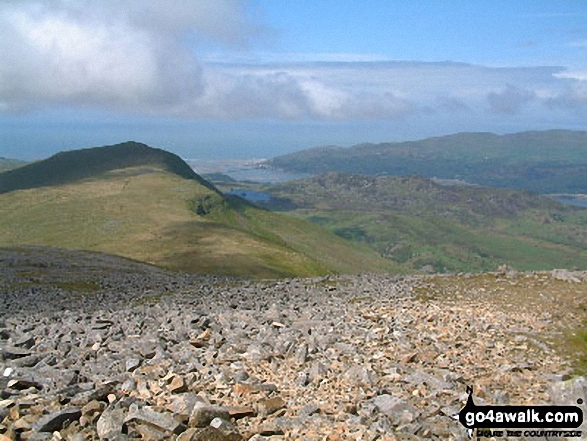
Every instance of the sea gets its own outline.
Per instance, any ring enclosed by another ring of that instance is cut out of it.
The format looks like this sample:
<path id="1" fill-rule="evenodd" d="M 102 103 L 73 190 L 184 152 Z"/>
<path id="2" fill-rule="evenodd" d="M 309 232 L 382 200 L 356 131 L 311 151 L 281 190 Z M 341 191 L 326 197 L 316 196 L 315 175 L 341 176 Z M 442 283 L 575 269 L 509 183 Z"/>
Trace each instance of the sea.
<path id="1" fill-rule="evenodd" d="M 266 163 L 266 159 L 246 159 L 242 160 L 236 159 L 231 160 L 221 159 L 186 159 L 186 161 L 195 172 L 201 175 L 205 174 L 220 173 L 228 176 L 238 181 L 243 181 L 263 183 L 273 183 L 286 182 L 304 178 L 310 176 L 303 173 L 293 173 L 273 168 Z"/>

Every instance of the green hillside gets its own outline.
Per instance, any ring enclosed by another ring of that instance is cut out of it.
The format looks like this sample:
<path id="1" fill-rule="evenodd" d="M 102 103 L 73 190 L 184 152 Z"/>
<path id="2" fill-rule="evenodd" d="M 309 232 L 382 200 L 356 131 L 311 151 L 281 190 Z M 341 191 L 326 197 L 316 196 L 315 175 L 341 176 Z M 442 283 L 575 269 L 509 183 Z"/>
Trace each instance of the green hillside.
<path id="1" fill-rule="evenodd" d="M 542 193 L 587 193 L 587 131 L 550 130 L 518 133 L 499 136 L 491 133 L 461 133 L 453 135 L 406 142 L 357 145 L 349 148 L 333 147 L 316 148 L 274 158 L 268 161 L 269 165 L 291 171 L 317 174 L 329 172 L 376 175 L 403 176 L 417 175 L 430 178 L 457 179 L 486 186 L 521 189 Z"/>
<path id="2" fill-rule="evenodd" d="M 133 142 L 127 142 L 109 146 L 61 152 L 45 160 L 29 164 L 0 174 L 0 193 L 23 189 L 66 184 L 97 176 L 112 170 L 145 165 L 157 167 L 187 179 L 193 179 L 213 190 L 211 185 L 201 178 L 180 158 L 176 155 L 163 150 L 152 148 L 144 144 Z"/>
<path id="3" fill-rule="evenodd" d="M 8 158 L 0 157 L 0 173 L 9 170 L 17 168 L 22 166 L 26 164 L 26 162 L 24 161 L 13 159 Z"/>
<path id="4" fill-rule="evenodd" d="M 378 177 L 336 174 L 330 174 L 310 179 L 275 185 L 264 188 L 273 198 L 265 204 L 268 208 L 289 213 L 321 225 L 341 237 L 367 245 L 384 257 L 410 270 L 445 271 L 482 271 L 495 270 L 500 264 L 508 264 L 520 270 L 533 270 L 559 268 L 587 268 L 587 210 L 565 206 L 545 197 L 521 191 L 442 183 L 423 178 Z"/>
<path id="5" fill-rule="evenodd" d="M 31 183 L 35 179 L 48 185 L 0 193 L 0 246 L 41 245 L 106 252 L 189 272 L 263 278 L 397 270 L 397 266 L 379 256 L 363 244 L 354 245 L 308 222 L 263 210 L 237 199 L 226 198 L 212 186 L 174 160 L 166 161 L 170 156 L 133 143 L 122 148 L 140 151 L 138 155 L 124 154 L 110 160 L 104 156 L 121 152 L 120 146 L 71 152 L 22 168 L 26 174 L 13 174 L 18 170 L 1 174 L 4 189 Z M 60 178 L 50 166 L 65 157 L 64 163 L 86 164 L 84 173 L 59 167 L 65 177 Z M 125 161 L 133 167 L 105 170 Z M 43 177 L 31 177 L 34 170 L 47 171 Z M 80 179 L 91 169 L 96 171 L 96 176 Z M 104 160 L 105 164 L 95 165 L 90 160 Z M 150 164 L 144 157 L 155 158 Z M 8 176 L 19 179 L 14 183 Z"/>

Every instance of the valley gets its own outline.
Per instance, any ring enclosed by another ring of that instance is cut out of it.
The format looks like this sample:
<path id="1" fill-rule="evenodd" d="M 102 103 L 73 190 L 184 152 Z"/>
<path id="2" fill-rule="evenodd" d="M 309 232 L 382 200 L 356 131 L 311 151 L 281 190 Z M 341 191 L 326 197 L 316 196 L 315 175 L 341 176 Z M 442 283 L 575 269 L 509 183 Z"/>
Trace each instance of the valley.
<path id="1" fill-rule="evenodd" d="M 581 396 L 587 365 L 587 209 L 560 203 L 555 197 L 518 189 L 487 187 L 451 178 L 442 179 L 417 176 L 381 176 L 332 172 L 291 180 L 264 179 L 278 172 L 258 163 L 235 164 L 200 175 L 176 155 L 136 142 L 65 152 L 0 174 L 0 436 L 8 439 L 199 440 L 379 439 L 384 440 L 467 439 L 467 432 L 454 418 L 467 400 L 466 387 L 473 385 L 476 404 L 569 404 L 569 397 Z M 240 181 L 231 176 L 243 165 L 250 180 Z M 581 200 L 575 193 L 560 196 Z"/>

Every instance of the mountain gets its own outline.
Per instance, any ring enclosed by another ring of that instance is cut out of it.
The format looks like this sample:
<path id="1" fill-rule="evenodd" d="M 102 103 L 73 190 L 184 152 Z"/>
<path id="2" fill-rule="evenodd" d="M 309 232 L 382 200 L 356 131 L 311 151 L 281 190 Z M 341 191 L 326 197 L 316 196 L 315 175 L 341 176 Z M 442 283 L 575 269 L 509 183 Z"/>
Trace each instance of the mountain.
<path id="1" fill-rule="evenodd" d="M 262 210 L 239 199 L 225 196 L 195 173 L 181 158 L 167 152 L 136 143 L 126 144 L 61 153 L 43 161 L 0 174 L 0 246 L 42 245 L 70 249 L 98 251 L 123 256 L 173 269 L 199 273 L 261 278 L 293 276 L 311 276 L 334 273 L 394 271 L 398 268 L 365 246 L 352 244 L 306 221 Z"/>
<path id="2" fill-rule="evenodd" d="M 13 169 L 22 166 L 26 164 L 26 162 L 24 161 L 13 159 L 8 158 L 0 157 L 0 172 L 1 172 Z"/>
<path id="3" fill-rule="evenodd" d="M 183 178 L 195 180 L 208 188 L 214 189 L 209 183 L 201 178 L 179 157 L 172 153 L 135 142 L 126 142 L 120 144 L 63 152 L 57 154 L 45 160 L 29 164 L 0 174 L 0 193 L 23 189 L 67 184 L 94 177 L 113 170 L 147 165 L 160 168 Z"/>
<path id="4" fill-rule="evenodd" d="M 292 214 L 320 225 L 341 237 L 367 245 L 384 257 L 404 267 L 406 271 L 423 270 L 440 272 L 449 271 L 492 271 L 504 263 L 522 270 L 543 270 L 563 267 L 587 269 L 587 210 L 563 205 L 549 198 L 524 191 L 483 187 L 417 177 L 380 177 L 331 173 L 309 179 L 273 185 L 262 189 L 272 197 L 268 202 L 258 202 L 267 208 Z"/>
<path id="5" fill-rule="evenodd" d="M 405 176 L 417 175 L 430 178 L 457 179 L 486 186 L 529 190 L 541 193 L 587 193 L 587 131 L 549 130 L 500 135 L 489 133 L 464 133 L 415 141 L 375 144 L 362 144 L 347 148 L 335 147 L 320 147 L 273 158 L 266 163 L 270 166 L 290 171 L 317 174 L 329 172 L 376 175 Z"/>

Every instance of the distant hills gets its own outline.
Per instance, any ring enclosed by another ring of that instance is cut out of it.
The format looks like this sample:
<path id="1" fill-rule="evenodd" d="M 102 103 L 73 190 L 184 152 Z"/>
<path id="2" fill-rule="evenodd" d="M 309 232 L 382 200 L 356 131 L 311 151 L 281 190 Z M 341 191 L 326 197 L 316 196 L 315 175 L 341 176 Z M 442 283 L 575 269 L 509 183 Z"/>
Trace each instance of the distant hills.
<path id="1" fill-rule="evenodd" d="M 315 223 L 348 240 L 366 245 L 408 272 L 421 271 L 439 272 L 454 271 L 492 271 L 505 263 L 519 270 L 543 270 L 557 268 L 574 268 L 587 269 L 587 210 L 563 205 L 549 198 L 528 192 L 457 184 L 417 177 L 380 177 L 331 173 L 308 179 L 262 187 L 272 197 L 268 202 L 258 202 L 267 208 L 292 214 Z"/>
<path id="2" fill-rule="evenodd" d="M 316 148 L 277 157 L 266 162 L 271 166 L 289 171 L 317 174 L 331 172 L 374 175 L 407 176 L 415 175 L 432 178 L 456 179 L 491 187 L 522 189 L 542 193 L 587 193 L 587 131 L 550 130 L 525 132 L 505 135 L 498 135 L 490 133 L 463 133 L 414 141 L 374 144 L 362 144 L 347 148 L 333 146 Z"/>
<path id="3" fill-rule="evenodd" d="M 224 196 L 213 186 L 198 175 L 177 155 L 134 142 L 60 153 L 47 159 L 0 174 L 0 246 L 39 245 L 104 252 L 123 256 L 174 269 L 197 273 L 262 278 L 294 276 L 313 276 L 334 273 L 379 272 L 397 271 L 398 267 L 362 244 L 353 244 L 307 221 L 262 210 L 239 199 Z"/>
<path id="4" fill-rule="evenodd" d="M 16 168 L 26 164 L 26 162 L 24 161 L 13 159 L 8 158 L 0 157 L 0 172 L 1 172 Z"/>

